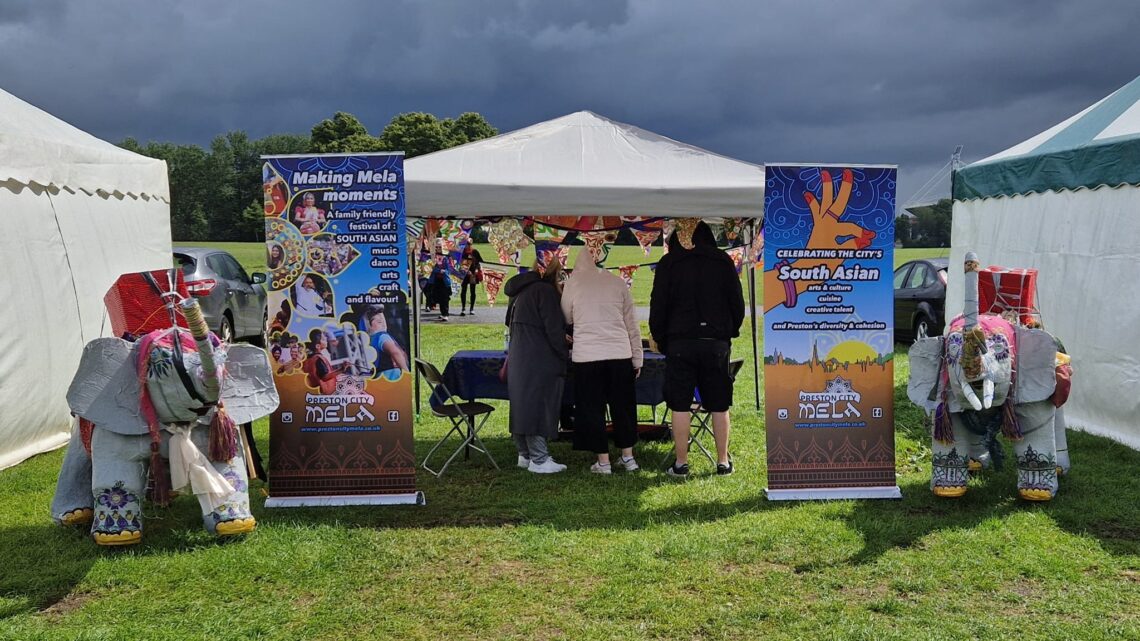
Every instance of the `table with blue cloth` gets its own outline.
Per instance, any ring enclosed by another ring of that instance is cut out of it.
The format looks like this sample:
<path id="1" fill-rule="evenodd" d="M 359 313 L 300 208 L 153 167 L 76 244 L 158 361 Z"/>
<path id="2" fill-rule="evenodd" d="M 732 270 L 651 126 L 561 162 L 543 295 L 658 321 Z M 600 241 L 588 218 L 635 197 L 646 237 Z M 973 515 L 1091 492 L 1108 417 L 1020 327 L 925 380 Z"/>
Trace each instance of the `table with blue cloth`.
<path id="1" fill-rule="evenodd" d="M 467 401 L 483 399 L 509 399 L 507 384 L 499 380 L 499 374 L 506 356 L 503 350 L 464 350 L 456 353 L 450 358 L 442 374 L 444 383 L 451 393 Z M 645 351 L 643 369 L 635 384 L 636 404 L 656 407 L 664 402 L 665 358 L 663 354 Z M 573 368 L 571 367 L 563 394 L 563 406 L 572 405 L 574 397 L 573 386 Z M 443 401 L 438 394 L 433 394 L 431 401 L 434 406 Z"/>

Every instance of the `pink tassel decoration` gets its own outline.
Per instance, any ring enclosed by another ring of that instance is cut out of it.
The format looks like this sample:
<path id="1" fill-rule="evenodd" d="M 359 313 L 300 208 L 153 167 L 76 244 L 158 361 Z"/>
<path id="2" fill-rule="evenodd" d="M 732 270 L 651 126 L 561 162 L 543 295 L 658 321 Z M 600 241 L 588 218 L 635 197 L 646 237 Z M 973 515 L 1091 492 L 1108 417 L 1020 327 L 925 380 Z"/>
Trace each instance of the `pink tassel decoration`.
<path id="1" fill-rule="evenodd" d="M 209 439 L 209 458 L 215 462 L 226 462 L 232 460 L 237 454 L 237 426 L 225 411 L 224 407 L 219 400 L 215 414 L 210 426 Z"/>

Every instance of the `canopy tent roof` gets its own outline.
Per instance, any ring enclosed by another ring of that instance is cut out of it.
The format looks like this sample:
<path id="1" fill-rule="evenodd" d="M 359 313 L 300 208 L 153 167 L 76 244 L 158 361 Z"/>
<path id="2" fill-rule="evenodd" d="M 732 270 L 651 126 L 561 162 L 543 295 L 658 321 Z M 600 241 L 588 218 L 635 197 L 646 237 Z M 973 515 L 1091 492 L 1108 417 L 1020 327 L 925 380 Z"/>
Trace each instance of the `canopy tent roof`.
<path id="1" fill-rule="evenodd" d="M 1110 95 L 1063 122 L 1013 147 L 965 167 L 955 173 L 953 192 L 955 201 L 1080 188 L 1093 188 L 1104 185 L 1140 184 L 1140 76 Z"/>
<path id="2" fill-rule="evenodd" d="M 536 216 L 577 215 L 759 218 L 763 212 L 764 167 L 735 160 L 584 110 L 509 133 L 411 159 L 405 162 L 407 212 L 410 217 L 472 218 L 490 216 Z"/>
<path id="3" fill-rule="evenodd" d="M 91 135 L 0 89 L 0 182 L 14 181 L 21 184 L 84 191 L 90 194 L 100 191 L 115 195 L 143 196 L 169 200 L 167 172 L 165 162 L 133 153 Z"/>

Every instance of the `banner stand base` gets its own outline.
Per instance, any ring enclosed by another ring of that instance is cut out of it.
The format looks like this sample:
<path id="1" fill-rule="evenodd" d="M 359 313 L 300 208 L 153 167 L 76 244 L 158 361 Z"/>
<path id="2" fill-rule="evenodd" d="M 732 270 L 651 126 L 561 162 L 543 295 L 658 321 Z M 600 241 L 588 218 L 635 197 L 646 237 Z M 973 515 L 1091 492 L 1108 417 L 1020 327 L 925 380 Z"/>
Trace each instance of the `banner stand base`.
<path id="1" fill-rule="evenodd" d="M 902 499 L 901 490 L 897 485 L 892 487 L 850 488 L 820 488 L 790 489 L 776 490 L 765 488 L 765 493 L 768 500 L 773 501 L 796 500 L 831 500 L 854 499 Z"/>
<path id="2" fill-rule="evenodd" d="M 340 506 L 375 505 L 426 505 L 426 500 L 422 490 L 411 493 L 401 494 L 383 495 L 295 497 L 268 498 L 265 503 L 265 508 L 331 507 Z"/>

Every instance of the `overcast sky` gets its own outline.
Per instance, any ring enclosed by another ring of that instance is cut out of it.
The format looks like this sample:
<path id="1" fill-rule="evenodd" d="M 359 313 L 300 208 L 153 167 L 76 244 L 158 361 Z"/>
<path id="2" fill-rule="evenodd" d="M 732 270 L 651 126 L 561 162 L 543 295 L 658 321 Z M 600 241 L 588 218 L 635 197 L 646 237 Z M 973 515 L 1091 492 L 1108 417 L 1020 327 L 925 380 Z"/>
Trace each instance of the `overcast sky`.
<path id="1" fill-rule="evenodd" d="M 750 162 L 891 163 L 900 166 L 899 202 L 908 203 L 961 143 L 967 163 L 995 153 L 1052 126 L 1140 75 L 1140 7 L 1135 0 L 1068 1 L 923 0 L 874 2 L 617 0 L 457 0 L 453 1 L 133 0 L 0 0 L 0 87 L 104 139 L 168 140 L 206 145 L 214 135 L 239 128 L 255 137 L 282 132 L 307 133 L 313 124 L 339 110 L 356 114 L 375 135 L 398 112 L 427 111 L 444 118 L 476 110 L 503 132 L 583 109 Z M 935 196 L 949 193 L 948 179 L 935 188 Z"/>

